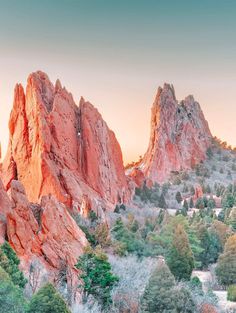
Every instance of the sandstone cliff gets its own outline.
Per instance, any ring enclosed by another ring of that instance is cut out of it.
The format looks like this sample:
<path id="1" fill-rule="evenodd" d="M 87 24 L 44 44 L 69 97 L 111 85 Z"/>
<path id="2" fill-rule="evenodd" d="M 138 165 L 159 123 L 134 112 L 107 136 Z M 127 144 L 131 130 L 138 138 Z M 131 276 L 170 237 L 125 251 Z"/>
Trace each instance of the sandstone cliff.
<path id="1" fill-rule="evenodd" d="M 121 150 L 113 132 L 108 127 L 97 110 L 88 102 L 81 99 L 79 107 L 76 105 L 71 94 L 57 81 L 55 87 L 44 72 L 36 72 L 29 76 L 25 93 L 22 85 L 17 85 L 15 89 L 14 102 L 9 123 L 10 137 L 7 155 L 3 163 L 2 171 L 3 183 L 8 190 L 12 180 L 17 179 L 24 185 L 29 201 L 37 202 L 45 195 L 52 194 L 61 202 L 75 209 L 91 206 L 96 207 L 100 201 L 100 206 L 113 208 L 115 203 L 128 201 L 130 197 L 128 186 L 124 171 Z"/>
<path id="2" fill-rule="evenodd" d="M 6 234 L 6 217 L 8 213 L 11 209 L 11 203 L 9 198 L 4 188 L 2 183 L 0 179 L 0 244 L 2 244 L 4 242 Z"/>

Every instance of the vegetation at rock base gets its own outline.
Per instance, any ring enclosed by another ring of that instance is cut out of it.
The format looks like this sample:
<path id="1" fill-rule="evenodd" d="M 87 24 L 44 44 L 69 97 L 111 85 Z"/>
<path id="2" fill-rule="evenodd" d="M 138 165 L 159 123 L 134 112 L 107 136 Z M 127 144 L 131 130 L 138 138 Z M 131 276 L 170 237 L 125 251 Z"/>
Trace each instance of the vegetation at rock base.
<path id="1" fill-rule="evenodd" d="M 1 267 L 0 268 L 0 312 L 3 313 L 25 313 L 26 307 L 26 302 L 23 296 L 22 289 L 15 285 L 14 284 L 11 279 L 7 272 Z"/>
<path id="2" fill-rule="evenodd" d="M 141 313 L 170 312 L 183 312 L 183 310 L 190 313 L 195 311 L 195 305 L 191 295 L 189 291 L 183 287 L 177 286 L 174 277 L 171 273 L 168 267 L 163 260 L 160 260 L 158 265 L 151 276 L 144 292 L 143 296 L 141 300 Z"/>
<path id="3" fill-rule="evenodd" d="M 20 263 L 19 259 L 16 254 L 7 241 L 6 241 L 1 245 L 0 250 L 0 265 L 9 275 L 13 283 L 23 289 L 27 282 L 23 274 L 19 269 L 19 263 Z"/>
<path id="4" fill-rule="evenodd" d="M 84 294 L 84 300 L 87 300 L 88 296 L 92 296 L 101 304 L 103 308 L 108 308 L 112 301 L 111 296 L 111 291 L 113 287 L 118 280 L 118 277 L 112 274 L 111 270 L 111 266 L 105 253 L 98 247 L 94 250 L 89 247 L 85 249 L 84 254 L 80 257 L 76 266 L 81 272 L 79 278 L 83 281 L 81 286 Z"/>
<path id="5" fill-rule="evenodd" d="M 35 293 L 31 299 L 27 309 L 27 313 L 70 313 L 70 311 L 67 306 L 66 304 L 60 295 L 52 284 L 49 283 L 39 289 L 39 290 L 36 294 Z"/>

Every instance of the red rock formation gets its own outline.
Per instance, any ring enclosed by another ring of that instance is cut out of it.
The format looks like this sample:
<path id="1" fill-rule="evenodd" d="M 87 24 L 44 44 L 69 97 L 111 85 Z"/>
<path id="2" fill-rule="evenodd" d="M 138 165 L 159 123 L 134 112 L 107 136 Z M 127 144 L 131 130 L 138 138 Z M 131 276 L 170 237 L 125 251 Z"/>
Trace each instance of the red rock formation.
<path id="1" fill-rule="evenodd" d="M 37 213 L 34 206 L 27 199 L 24 188 L 20 182 L 13 180 L 11 183 L 11 194 L 13 205 L 11 212 L 7 216 L 7 233 L 9 242 L 14 249 L 21 260 L 25 269 L 27 269 L 30 262 L 35 256 L 48 268 L 55 269 L 59 269 L 62 262 L 66 261 L 69 267 L 73 268 L 76 263 L 78 258 L 83 252 L 83 248 L 88 244 L 84 234 L 72 218 L 63 204 L 60 204 L 54 196 L 44 196 L 40 206 L 37 206 Z"/>
<path id="2" fill-rule="evenodd" d="M 9 211 L 11 207 L 11 203 L 9 198 L 4 188 L 1 179 L 0 182 L 0 214 L 4 215 L 5 217 L 6 215 Z"/>
<path id="3" fill-rule="evenodd" d="M 4 184 L 8 190 L 12 179 L 19 179 L 25 187 L 28 199 L 33 202 L 37 202 L 43 195 L 54 194 L 59 201 L 71 207 L 79 207 L 85 195 L 95 204 L 102 200 L 112 207 L 119 201 L 124 202 L 128 201 L 130 196 L 123 166 L 121 150 L 113 132 L 108 127 L 96 109 L 89 103 L 81 99 L 79 108 L 75 103 L 70 93 L 57 81 L 55 86 L 50 82 L 46 74 L 37 71 L 29 76 L 25 95 L 22 85 L 16 85 L 13 108 L 9 122 L 10 138 L 7 155 L 3 163 L 3 178 Z"/>
<path id="4" fill-rule="evenodd" d="M 10 211 L 11 207 L 11 203 L 1 181 L 0 179 L 0 244 L 4 242 L 5 237 L 6 233 L 6 216 L 9 211 Z"/>
<path id="5" fill-rule="evenodd" d="M 193 198 L 195 200 L 197 200 L 199 198 L 203 197 L 203 191 L 201 185 L 197 185 L 196 187 L 195 185 L 195 192 Z"/>
<path id="6" fill-rule="evenodd" d="M 137 167 L 135 167 L 135 169 L 134 167 L 130 173 L 129 172 L 129 177 L 133 180 L 137 187 L 142 187 L 145 181 L 145 177 L 143 172 Z"/>
<path id="7" fill-rule="evenodd" d="M 171 171 L 176 171 L 183 169 L 187 169 L 206 158 L 206 149 L 210 146 L 212 137 L 207 123 L 201 110 L 200 106 L 191 95 L 184 100 L 178 103 L 176 99 L 174 90 L 172 86 L 165 84 L 163 88 L 159 88 L 157 95 L 152 108 L 151 127 L 151 132 L 149 146 L 147 151 L 143 159 L 140 164 L 140 168 L 143 172 L 146 178 L 149 178 L 153 181 L 163 182 L 167 178 Z"/>

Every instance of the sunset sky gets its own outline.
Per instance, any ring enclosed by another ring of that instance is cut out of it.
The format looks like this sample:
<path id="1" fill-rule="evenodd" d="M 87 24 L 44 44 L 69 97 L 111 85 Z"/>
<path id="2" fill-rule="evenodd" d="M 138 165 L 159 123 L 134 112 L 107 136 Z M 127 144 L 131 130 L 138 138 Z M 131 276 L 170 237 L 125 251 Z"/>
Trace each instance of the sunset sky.
<path id="1" fill-rule="evenodd" d="M 199 101 L 209 123 L 212 133 L 236 147 L 236 0 L 206 0 L 202 1 L 190 0 L 172 0 L 167 1 L 151 0 L 43 0 L 0 0 L 0 140 L 5 154 L 8 138 L 8 119 L 12 105 L 14 85 L 19 81 L 25 85 L 28 74 L 39 69 L 45 71 L 54 82 L 58 78 L 71 91 L 77 104 L 81 95 L 97 107 L 110 127 L 116 134 L 122 148 L 125 162 L 135 160 L 147 149 L 150 127 L 150 109 L 158 86 L 167 81 L 175 86 L 176 96 L 180 100 L 191 93 Z"/>

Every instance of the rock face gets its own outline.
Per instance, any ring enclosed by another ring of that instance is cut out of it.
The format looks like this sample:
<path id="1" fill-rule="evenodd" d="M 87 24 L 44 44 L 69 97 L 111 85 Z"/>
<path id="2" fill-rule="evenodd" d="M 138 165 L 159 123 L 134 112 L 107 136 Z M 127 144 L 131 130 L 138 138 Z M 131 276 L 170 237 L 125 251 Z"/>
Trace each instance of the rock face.
<path id="1" fill-rule="evenodd" d="M 143 172 L 145 177 L 150 179 L 154 182 L 162 182 L 167 178 L 171 171 L 178 171 L 183 169 L 187 169 L 206 158 L 206 151 L 211 143 L 212 136 L 199 104 L 194 100 L 193 96 L 189 96 L 179 103 L 176 99 L 173 86 L 165 84 L 163 88 L 159 88 L 152 108 L 151 123 L 151 134 L 148 149 L 143 159 L 139 165 L 140 170 Z"/>
<path id="2" fill-rule="evenodd" d="M 4 242 L 6 233 L 6 217 L 8 213 L 11 209 L 11 203 L 1 181 L 0 179 L 0 244 L 2 244 Z"/>
<path id="3" fill-rule="evenodd" d="M 125 202 L 129 200 L 130 196 L 123 166 L 121 149 L 114 135 L 92 104 L 81 99 L 79 108 L 75 103 L 71 94 L 57 81 L 55 86 L 51 83 L 46 74 L 42 72 L 36 72 L 29 76 L 25 94 L 22 85 L 15 86 L 14 104 L 9 123 L 10 137 L 7 155 L 3 163 L 3 182 L 8 190 L 12 180 L 17 179 L 24 185 L 29 201 L 37 202 L 42 196 L 52 194 L 61 202 L 71 207 L 80 208 L 83 197 L 89 197 L 92 206 L 101 201 L 112 205 L 118 202 Z"/>
<path id="4" fill-rule="evenodd" d="M 26 196 L 24 188 L 20 182 L 13 180 L 11 183 L 11 194 L 13 206 L 11 211 L 7 215 L 7 234 L 9 242 L 20 258 L 25 269 L 27 269 L 32 259 L 36 257 L 47 267 L 51 269 L 59 270 L 61 263 L 66 261 L 69 267 L 73 268 L 76 263 L 78 258 L 83 252 L 83 248 L 88 244 L 85 235 L 72 218 L 63 204 L 60 204 L 54 196 L 44 196 L 40 205 L 36 206 L 29 202 Z"/>

